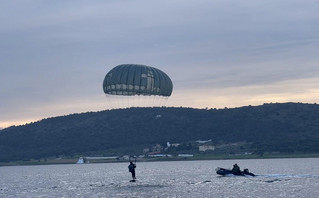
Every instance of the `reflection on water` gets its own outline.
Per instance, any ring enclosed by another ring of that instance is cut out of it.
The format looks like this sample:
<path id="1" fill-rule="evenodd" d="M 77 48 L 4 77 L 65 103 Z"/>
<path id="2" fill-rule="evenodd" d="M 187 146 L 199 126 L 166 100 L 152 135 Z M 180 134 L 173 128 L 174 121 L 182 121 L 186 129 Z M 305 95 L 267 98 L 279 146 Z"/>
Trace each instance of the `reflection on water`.
<path id="1" fill-rule="evenodd" d="M 153 162 L 137 163 L 137 182 L 133 183 L 129 181 L 131 176 L 127 169 L 128 163 L 65 165 L 27 166 L 0 167 L 0 197 L 319 197 L 319 159 L 314 158 L 312 159 L 278 159 L 256 160 L 225 160 L 203 161 L 167 162 Z M 218 167 L 230 168 L 235 162 L 242 168 L 249 168 L 251 172 L 256 173 L 257 177 L 229 176 L 220 176 L 215 173 L 215 168 Z"/>

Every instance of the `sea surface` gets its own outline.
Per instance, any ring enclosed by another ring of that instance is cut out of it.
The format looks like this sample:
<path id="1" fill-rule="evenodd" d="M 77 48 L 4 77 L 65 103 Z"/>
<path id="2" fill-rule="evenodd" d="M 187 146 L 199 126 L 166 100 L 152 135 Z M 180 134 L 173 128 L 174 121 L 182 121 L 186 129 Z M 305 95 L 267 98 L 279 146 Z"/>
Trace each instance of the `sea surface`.
<path id="1" fill-rule="evenodd" d="M 319 158 L 304 158 L 302 159 L 279 159 L 219 160 L 197 161 L 157 162 L 137 162 L 136 174 L 137 176 L 137 183 L 129 182 L 131 176 L 128 170 L 128 163 L 79 164 L 63 165 L 12 166 L 8 167 L 0 167 L 0 197 L 10 198 L 23 197 L 135 197 L 192 197 L 196 198 L 201 197 L 246 197 L 259 197 L 268 198 L 284 197 L 291 198 L 296 197 L 319 198 Z M 231 168 L 235 162 L 242 168 L 247 168 L 258 176 L 254 177 L 230 176 L 218 176 L 214 169 L 218 167 Z"/>

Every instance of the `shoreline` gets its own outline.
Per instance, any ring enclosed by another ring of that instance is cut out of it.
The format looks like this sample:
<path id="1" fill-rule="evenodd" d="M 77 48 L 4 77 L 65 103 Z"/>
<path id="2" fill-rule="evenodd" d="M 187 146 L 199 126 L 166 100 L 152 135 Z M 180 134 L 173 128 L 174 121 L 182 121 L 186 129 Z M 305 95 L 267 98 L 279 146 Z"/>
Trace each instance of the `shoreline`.
<path id="1" fill-rule="evenodd" d="M 303 158 L 319 158 L 319 153 L 310 153 L 308 154 L 264 154 L 263 156 L 253 155 L 216 155 L 208 154 L 194 155 L 194 157 L 168 157 L 146 158 L 138 158 L 137 162 L 170 161 L 188 161 L 211 160 L 224 160 L 247 159 L 270 159 Z M 48 165 L 71 164 L 76 164 L 79 158 L 61 158 L 63 159 L 55 158 L 47 158 L 49 159 L 33 160 L 16 161 L 8 162 L 0 162 L 0 167 L 5 166 L 23 166 L 44 165 Z M 127 163 L 129 160 L 117 160 L 111 159 L 113 160 L 91 160 L 89 164 L 102 163 Z"/>

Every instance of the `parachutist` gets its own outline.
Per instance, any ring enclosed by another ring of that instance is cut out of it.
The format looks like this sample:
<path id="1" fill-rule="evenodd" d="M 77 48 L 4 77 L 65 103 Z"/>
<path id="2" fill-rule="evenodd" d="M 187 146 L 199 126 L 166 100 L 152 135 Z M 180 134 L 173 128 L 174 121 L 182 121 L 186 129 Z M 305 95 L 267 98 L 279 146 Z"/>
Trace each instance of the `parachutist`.
<path id="1" fill-rule="evenodd" d="M 136 164 L 135 164 L 131 161 L 128 167 L 129 171 L 129 173 L 130 171 L 132 175 L 132 179 L 135 180 L 136 179 L 135 172 Z"/>
<path id="2" fill-rule="evenodd" d="M 237 164 L 236 162 L 233 166 L 232 170 L 233 174 L 237 175 L 240 174 L 241 174 L 240 168 Z"/>

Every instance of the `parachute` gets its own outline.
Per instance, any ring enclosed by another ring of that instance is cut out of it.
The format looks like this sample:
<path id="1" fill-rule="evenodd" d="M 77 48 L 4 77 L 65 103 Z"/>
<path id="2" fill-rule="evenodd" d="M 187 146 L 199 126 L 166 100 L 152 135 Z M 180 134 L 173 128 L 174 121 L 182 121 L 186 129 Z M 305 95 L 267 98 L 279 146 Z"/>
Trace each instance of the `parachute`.
<path id="1" fill-rule="evenodd" d="M 153 96 L 153 101 L 157 101 L 159 97 L 160 98 L 168 98 L 172 94 L 173 86 L 172 82 L 168 75 L 162 71 L 156 68 L 150 66 L 135 64 L 123 64 L 115 67 L 107 73 L 104 79 L 103 84 L 103 88 L 104 92 L 108 98 L 113 98 L 115 97 L 118 102 L 123 102 L 122 98 L 129 98 L 128 104 L 123 106 L 141 106 L 136 104 L 136 98 L 147 97 Z M 156 106 L 156 102 L 152 104 L 148 104 L 142 99 L 142 104 L 148 106 Z M 128 99 L 125 99 L 126 102 Z M 137 100 L 141 101 L 141 99 Z"/>

